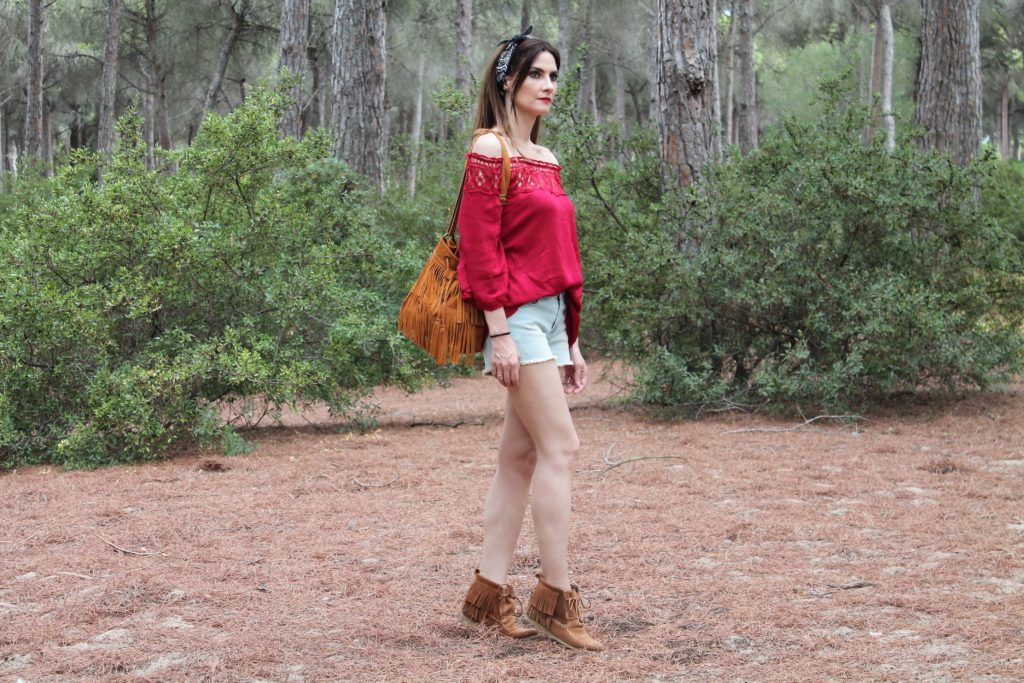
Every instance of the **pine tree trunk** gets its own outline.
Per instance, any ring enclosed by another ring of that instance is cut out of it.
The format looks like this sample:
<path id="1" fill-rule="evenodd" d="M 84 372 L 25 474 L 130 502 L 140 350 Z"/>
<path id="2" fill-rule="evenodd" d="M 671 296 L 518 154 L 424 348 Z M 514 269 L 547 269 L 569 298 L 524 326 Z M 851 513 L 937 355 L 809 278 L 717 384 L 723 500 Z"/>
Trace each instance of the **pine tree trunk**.
<path id="1" fill-rule="evenodd" d="M 473 0 L 459 0 L 458 4 L 457 49 L 457 59 L 455 79 L 456 88 L 461 91 L 467 90 L 472 80 L 472 54 L 474 7 Z"/>
<path id="2" fill-rule="evenodd" d="M 324 67 L 322 63 L 323 55 L 319 46 L 311 45 L 308 50 L 307 59 L 309 72 L 311 80 L 311 88 L 309 108 L 307 119 L 307 129 L 311 128 L 322 127 L 326 125 L 323 104 L 326 98 L 323 96 L 324 82 L 322 75 Z"/>
<path id="3" fill-rule="evenodd" d="M 661 66 L 659 62 L 659 56 L 661 52 L 661 7 L 656 1 L 650 10 L 649 28 L 650 32 L 650 39 L 648 43 L 650 51 L 649 67 L 649 107 L 648 120 L 653 123 L 659 121 L 661 106 L 659 98 L 659 84 L 661 76 Z"/>
<path id="4" fill-rule="evenodd" d="M 202 108 L 197 117 L 197 125 L 208 112 L 212 110 L 216 103 L 216 99 L 222 85 L 231 58 L 239 38 L 245 27 L 250 0 L 241 0 L 240 5 L 236 8 L 234 0 L 227 0 L 225 7 L 230 23 L 230 27 L 218 54 L 218 59 L 204 97 Z"/>
<path id="5" fill-rule="evenodd" d="M 758 143 L 757 136 L 756 105 L 756 82 L 754 56 L 754 41 L 753 28 L 754 0 L 739 0 L 740 7 L 739 44 L 740 70 L 739 78 L 740 86 L 736 104 L 738 112 L 738 142 L 741 153 L 745 156 L 755 149 Z"/>
<path id="6" fill-rule="evenodd" d="M 145 20 L 150 80 L 148 88 L 153 96 L 153 111 L 156 142 L 164 149 L 170 149 L 171 143 L 167 106 L 166 87 L 166 71 L 160 56 L 157 44 L 159 18 L 156 11 L 155 0 L 145 0 Z"/>
<path id="7" fill-rule="evenodd" d="M 1009 131 L 1010 113 L 1009 80 L 1004 85 L 1001 98 L 1000 115 L 1000 148 L 1001 158 L 1005 160 L 1010 159 L 1010 129 Z"/>
<path id="8" fill-rule="evenodd" d="M 882 27 L 882 48 L 883 55 L 880 84 L 881 94 L 880 109 L 884 128 L 886 132 L 886 149 L 891 153 L 895 148 L 895 120 L 892 110 L 892 90 L 894 51 L 894 42 L 891 9 L 891 0 L 881 0 L 879 22 Z"/>
<path id="9" fill-rule="evenodd" d="M 416 90 L 410 136 L 411 140 L 411 157 L 409 166 L 407 190 L 410 196 L 415 196 L 419 154 L 422 134 L 423 100 L 426 62 L 426 51 L 422 49 L 419 53 L 419 58 L 417 71 Z"/>
<path id="10" fill-rule="evenodd" d="M 591 24 L 593 0 L 583 0 L 585 5 L 584 14 L 580 35 L 580 45 L 586 44 L 586 52 L 582 58 L 580 66 L 580 83 L 577 102 L 577 108 L 582 112 L 596 113 L 590 109 L 591 100 L 591 88 L 593 77 L 593 47 L 590 43 L 591 39 Z"/>
<path id="11" fill-rule="evenodd" d="M 298 83 L 288 90 L 288 94 L 294 99 L 294 103 L 286 109 L 281 118 L 280 127 L 282 134 L 300 138 L 302 134 L 303 89 L 302 82 L 306 77 L 308 68 L 307 53 L 310 7 L 310 0 L 282 0 L 278 71 L 286 69 L 300 79 Z"/>
<path id="12" fill-rule="evenodd" d="M 42 121 L 43 127 L 41 141 L 41 157 L 43 164 L 44 173 L 48 177 L 52 175 L 53 163 L 53 150 L 52 145 L 53 141 L 51 123 L 51 107 L 44 97 L 42 112 Z"/>
<path id="13" fill-rule="evenodd" d="M 573 64 L 571 21 L 571 0 L 558 0 L 558 36 L 559 43 L 558 47 L 562 58 L 562 67 L 565 71 L 567 67 Z"/>
<path id="14" fill-rule="evenodd" d="M 43 0 L 29 0 L 27 40 L 27 84 L 26 88 L 27 98 L 22 147 L 22 157 L 26 162 L 32 160 L 39 161 L 43 160 L 43 53 L 42 48 L 43 16 Z"/>
<path id="15" fill-rule="evenodd" d="M 7 131 L 6 106 L 6 100 L 0 102 L 0 194 L 6 193 L 7 155 Z"/>
<path id="16" fill-rule="evenodd" d="M 718 52 L 716 46 L 716 53 L 714 63 L 713 79 L 714 87 L 714 113 L 713 117 L 714 127 L 714 154 L 715 160 L 719 161 L 724 158 L 723 131 L 721 91 L 721 85 Z M 712 16 L 715 17 L 716 25 L 719 14 L 718 0 L 712 0 Z"/>
<path id="17" fill-rule="evenodd" d="M 714 159 L 714 63 L 717 57 L 716 19 L 712 0 L 658 0 L 658 108 L 662 178 L 667 186 L 688 185 L 702 179 L 704 168 Z"/>
<path id="18" fill-rule="evenodd" d="M 980 18 L 980 0 L 923 0 L 923 16 L 921 34 L 921 54 L 915 94 L 916 106 L 915 121 L 925 132 L 918 142 L 922 147 L 939 149 L 948 152 L 956 163 L 966 165 L 979 154 L 982 131 L 982 106 L 979 22 Z"/>
<path id="19" fill-rule="evenodd" d="M 143 126 L 143 136 L 146 150 L 145 155 L 145 166 L 148 171 L 153 169 L 155 165 L 155 156 L 154 151 L 156 135 L 153 77 L 151 71 L 148 56 L 139 53 L 136 66 L 147 85 L 140 94 L 140 110 Z"/>
<path id="20" fill-rule="evenodd" d="M 735 88 L 736 72 L 735 68 L 736 44 L 736 30 L 738 23 L 736 4 L 736 0 L 731 1 L 730 22 L 727 43 L 727 75 L 728 85 L 726 94 L 725 125 L 725 138 L 728 145 L 737 145 L 735 121 Z"/>
<path id="21" fill-rule="evenodd" d="M 332 128 L 335 144 L 335 154 L 352 168 L 370 178 L 379 185 L 383 183 L 387 138 L 387 114 L 385 102 L 386 67 L 386 0 L 335 0 L 332 40 L 332 97 L 333 103 Z"/>
<path id="22" fill-rule="evenodd" d="M 614 119 L 619 125 L 623 135 L 628 135 L 628 122 L 626 118 L 626 84 L 624 68 L 623 68 L 621 55 L 617 55 L 613 65 L 614 85 L 614 90 L 613 113 Z"/>
<path id="23" fill-rule="evenodd" d="M 114 152 L 114 131 L 115 111 L 118 71 L 118 59 L 120 24 L 120 0 L 108 0 L 104 61 L 101 78 L 100 105 L 98 127 L 98 149 L 105 159 L 109 159 Z M 103 182 L 103 169 L 102 164 L 98 169 L 99 183 Z"/>

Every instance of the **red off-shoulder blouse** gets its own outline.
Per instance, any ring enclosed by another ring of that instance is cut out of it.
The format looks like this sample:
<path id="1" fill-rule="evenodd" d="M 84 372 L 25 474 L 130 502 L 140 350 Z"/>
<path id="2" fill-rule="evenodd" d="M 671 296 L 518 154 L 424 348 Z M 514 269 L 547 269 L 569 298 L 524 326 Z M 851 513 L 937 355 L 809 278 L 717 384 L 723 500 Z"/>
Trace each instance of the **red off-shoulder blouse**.
<path id="1" fill-rule="evenodd" d="M 522 157 L 511 157 L 511 177 L 505 205 L 501 205 L 499 195 L 502 159 L 469 152 L 463 197 L 458 219 L 460 241 L 458 275 L 463 298 L 472 300 L 482 311 L 504 307 L 507 316 L 512 316 L 520 306 L 546 296 L 566 292 L 566 325 L 570 345 L 577 340 L 582 302 L 582 271 L 573 204 L 562 189 L 559 165 Z"/>

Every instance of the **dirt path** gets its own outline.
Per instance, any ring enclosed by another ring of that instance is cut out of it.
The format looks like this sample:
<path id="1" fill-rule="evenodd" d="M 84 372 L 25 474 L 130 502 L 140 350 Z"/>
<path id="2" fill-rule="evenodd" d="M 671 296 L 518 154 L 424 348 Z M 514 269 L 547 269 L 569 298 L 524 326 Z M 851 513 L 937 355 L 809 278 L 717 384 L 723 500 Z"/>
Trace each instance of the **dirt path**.
<path id="1" fill-rule="evenodd" d="M 794 423 L 747 416 L 720 416 L 698 422 L 662 423 L 618 410 L 608 399 L 615 387 L 599 383 L 573 409 L 585 448 L 575 487 L 571 569 L 590 603 L 591 629 L 609 648 L 601 654 L 569 653 L 549 641 L 510 642 L 463 624 L 456 615 L 480 551 L 482 502 L 492 471 L 503 394 L 491 380 L 474 377 L 412 397 L 383 391 L 380 429 L 362 435 L 286 427 L 257 432 L 257 452 L 232 459 L 197 451 L 155 464 L 72 473 L 33 467 L 0 475 L 0 680 L 5 681 L 539 681 L 1020 681 L 1024 668 L 1024 384 L 997 395 L 872 417 L 857 425 L 817 424 L 805 431 L 735 431 L 785 429 Z M 538 560 L 532 527 L 526 527 L 509 580 L 526 601 Z M 643 458 L 611 469 L 605 463 Z"/>

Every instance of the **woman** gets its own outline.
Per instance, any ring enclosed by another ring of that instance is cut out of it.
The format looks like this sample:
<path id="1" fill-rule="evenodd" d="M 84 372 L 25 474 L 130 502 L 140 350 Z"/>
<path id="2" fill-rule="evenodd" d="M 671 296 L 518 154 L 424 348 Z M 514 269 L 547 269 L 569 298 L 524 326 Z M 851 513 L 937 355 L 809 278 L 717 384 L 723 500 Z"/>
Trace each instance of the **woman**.
<path id="1" fill-rule="evenodd" d="M 574 649 L 603 650 L 603 645 L 587 633 L 581 619 L 581 601 L 575 585 L 570 584 L 567 557 L 572 476 L 580 445 L 564 395 L 579 393 L 586 385 L 588 371 L 577 340 L 582 291 L 582 277 L 573 206 L 561 188 L 558 162 L 549 150 L 536 144 L 540 118 L 549 113 L 556 90 L 560 55 L 550 43 L 530 37 L 528 31 L 501 43 L 484 74 L 476 119 L 477 135 L 467 159 L 467 173 L 459 217 L 460 247 L 459 279 L 463 294 L 484 311 L 489 334 L 484 347 L 485 370 L 507 389 L 505 419 L 498 451 L 498 468 L 485 502 L 483 556 L 462 608 L 466 618 L 496 627 L 503 635 L 520 638 L 543 634 Z M 525 613 L 537 630 L 516 625 L 514 594 L 506 579 L 525 513 L 532 480 L 532 515 L 538 540 L 542 571 Z M 506 198 L 501 196 L 503 153 L 510 155 L 511 175 Z"/>

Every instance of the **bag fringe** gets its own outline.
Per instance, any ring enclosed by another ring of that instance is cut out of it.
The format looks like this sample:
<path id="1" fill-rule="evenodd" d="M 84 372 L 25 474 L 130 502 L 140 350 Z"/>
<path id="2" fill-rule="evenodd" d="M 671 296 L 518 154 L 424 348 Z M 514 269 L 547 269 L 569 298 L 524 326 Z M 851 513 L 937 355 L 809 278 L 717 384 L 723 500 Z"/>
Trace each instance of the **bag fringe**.
<path id="1" fill-rule="evenodd" d="M 470 365 L 474 362 L 476 353 L 482 350 L 487 328 L 483 313 L 470 302 L 462 299 L 457 273 L 458 251 L 446 238 L 442 238 L 428 259 L 420 275 L 401 306 L 398 319 L 398 329 L 414 343 L 421 347 L 440 365 L 449 362 Z"/>

